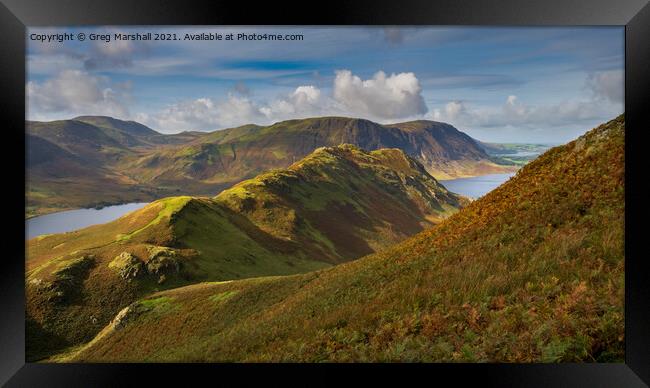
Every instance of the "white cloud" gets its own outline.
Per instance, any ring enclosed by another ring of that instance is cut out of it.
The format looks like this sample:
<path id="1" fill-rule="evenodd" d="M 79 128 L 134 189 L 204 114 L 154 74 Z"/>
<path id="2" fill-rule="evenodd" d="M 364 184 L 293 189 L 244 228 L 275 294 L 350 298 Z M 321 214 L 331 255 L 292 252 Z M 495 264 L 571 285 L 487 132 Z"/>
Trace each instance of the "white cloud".
<path id="1" fill-rule="evenodd" d="M 425 118 L 452 123 L 461 129 L 484 128 L 500 128 L 535 129 L 589 124 L 612 117 L 622 112 L 622 72 L 606 72 L 594 73 L 586 78 L 585 85 L 593 93 L 584 97 L 565 100 L 554 104 L 531 105 L 514 95 L 505 96 L 502 105 L 476 105 L 463 100 L 451 100 L 443 106 L 428 112 L 422 96 L 420 82 L 414 73 L 386 74 L 380 70 L 371 79 L 363 80 L 348 70 L 337 71 L 331 88 L 322 89 L 313 85 L 301 85 L 286 94 L 264 100 L 251 98 L 255 94 L 243 84 L 239 84 L 224 98 L 201 98 L 182 100 L 156 111 L 131 115 L 128 108 L 132 103 L 130 83 L 111 83 L 107 77 L 91 75 L 82 70 L 67 70 L 43 82 L 28 82 L 27 89 L 30 119 L 67 118 L 83 114 L 107 115 L 125 119 L 134 119 L 162 132 L 171 133 L 187 130 L 215 130 L 251 123 L 264 125 L 283 120 L 316 116 L 339 115 L 365 118 L 380 122 Z M 116 53 L 129 51 L 128 45 L 116 50 Z"/>
<path id="2" fill-rule="evenodd" d="M 452 101 L 445 105 L 444 112 L 444 116 L 450 120 L 456 120 L 461 116 L 466 114 L 466 109 L 465 104 L 461 101 Z M 437 114 L 440 116 L 442 115 L 438 112 L 434 111 L 434 115 Z"/>
<path id="3" fill-rule="evenodd" d="M 334 82 L 332 96 L 325 95 L 322 90 L 313 85 L 301 85 L 289 93 L 266 102 L 256 102 L 246 97 L 230 93 L 226 99 L 221 101 L 207 98 L 183 101 L 168 106 L 156 114 L 139 116 L 145 123 L 163 132 L 177 132 L 183 130 L 214 130 L 251 123 L 264 124 L 290 119 L 329 115 L 342 115 L 367 118 L 382 121 L 409 118 L 426 113 L 427 109 L 422 96 L 419 82 L 413 73 L 401 73 L 388 76 L 383 72 L 376 73 L 373 78 L 364 81 L 347 70 L 337 71 Z"/>
<path id="4" fill-rule="evenodd" d="M 72 115 L 88 114 L 99 115 L 106 115 L 120 117 L 129 117 L 129 111 L 127 107 L 130 99 L 130 83 L 116 84 L 110 84 L 106 77 L 93 76 L 79 70 L 68 70 L 60 73 L 55 77 L 40 83 L 31 81 L 27 83 L 26 87 L 28 107 L 31 117 L 37 117 L 50 113 L 64 113 Z"/>
<path id="5" fill-rule="evenodd" d="M 26 89 L 30 120 L 49 120 L 84 115 L 106 115 L 124 119 L 133 119 L 166 133 L 173 133 L 185 130 L 212 130 L 252 123 L 267 124 L 276 121 L 318 115 L 325 111 L 324 106 L 333 104 L 331 99 L 323 98 L 320 88 L 310 85 L 299 86 L 290 93 L 266 103 L 257 102 L 240 93 L 230 93 L 223 101 L 206 97 L 186 100 L 171 104 L 156 112 L 130 114 L 128 107 L 132 99 L 130 93 L 132 86 L 131 82 L 110 84 L 107 77 L 93 76 L 82 70 L 67 70 L 54 77 L 42 82 L 27 82 Z"/>
<path id="6" fill-rule="evenodd" d="M 208 98 L 201 98 L 185 101 L 170 105 L 158 113 L 151 115 L 139 115 L 140 120 L 156 129 L 166 133 L 173 133 L 185 130 L 211 130 L 253 122 L 258 122 L 265 119 L 264 115 L 252 101 L 245 97 L 230 95 L 225 101 L 218 102 Z"/>
<path id="7" fill-rule="evenodd" d="M 304 117 L 321 114 L 325 105 L 331 105 L 331 101 L 321 98 L 321 90 L 314 86 L 311 85 L 307 86 L 299 86 L 290 94 L 284 98 L 280 98 L 272 101 L 266 106 L 260 108 L 260 110 L 270 121 Z"/>
<path id="8" fill-rule="evenodd" d="M 311 86 L 300 86 L 286 96 L 273 100 L 267 104 L 256 103 L 247 97 L 234 94 L 229 94 L 227 98 L 221 101 L 208 98 L 201 98 L 179 102 L 168 106 L 160 112 L 151 115 L 143 114 L 136 116 L 143 122 L 161 131 L 170 133 L 185 130 L 213 130 L 237 126 L 250 123 L 264 124 L 287 119 L 312 116 L 321 112 L 321 89 Z"/>
<path id="9" fill-rule="evenodd" d="M 357 116 L 384 119 L 398 119 L 427 113 L 427 108 L 421 93 L 422 89 L 414 73 L 401 73 L 388 76 L 382 71 L 377 72 L 372 79 L 364 80 L 354 75 L 348 70 L 341 70 L 336 72 L 333 95 L 335 100 L 343 105 L 346 110 L 354 112 Z"/>
<path id="10" fill-rule="evenodd" d="M 50 117 L 42 113 L 66 112 L 71 115 L 88 114 L 104 114 L 126 119 L 133 118 L 164 132 L 177 132 L 185 130 L 214 130 L 251 123 L 266 124 L 283 120 L 316 116 L 339 115 L 365 118 L 382 122 L 420 117 L 427 112 L 418 79 L 412 72 L 387 75 L 380 70 L 371 79 L 363 80 L 348 70 L 337 71 L 331 90 L 326 93 L 315 85 L 301 85 L 286 94 L 265 101 L 251 99 L 252 91 L 240 84 L 223 99 L 205 97 L 184 100 L 168 105 L 157 111 L 140 112 L 132 117 L 127 108 L 130 101 L 130 84 L 116 84 L 110 85 L 106 77 L 90 75 L 82 70 L 66 70 L 55 77 L 41 83 L 29 82 L 27 86 L 32 118 Z M 105 50 L 117 58 L 133 49 L 127 45 Z"/>

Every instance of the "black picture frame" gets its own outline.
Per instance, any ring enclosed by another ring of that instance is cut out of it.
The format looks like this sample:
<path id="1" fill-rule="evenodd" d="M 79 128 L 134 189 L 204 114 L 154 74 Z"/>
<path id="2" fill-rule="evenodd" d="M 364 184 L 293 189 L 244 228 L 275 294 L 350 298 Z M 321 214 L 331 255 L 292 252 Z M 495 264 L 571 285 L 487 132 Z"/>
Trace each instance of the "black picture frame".
<path id="1" fill-rule="evenodd" d="M 407 0 L 393 1 L 361 1 L 353 3 L 303 3 L 202 1 L 34 0 L 1 0 L 0 11 L 0 72 L 3 151 L 4 195 L 5 244 L 11 248 L 3 254 L 0 287 L 0 383 L 9 386 L 123 386 L 177 382 L 187 384 L 188 378 L 204 378 L 216 384 L 224 383 L 226 378 L 235 378 L 238 383 L 250 383 L 260 378 L 267 384 L 332 385 L 342 380 L 338 372 L 356 372 L 356 378 L 365 385 L 373 381 L 406 383 L 416 373 L 428 383 L 452 381 L 454 385 L 473 382 L 483 385 L 540 387 L 559 386 L 602 386 L 633 387 L 650 385 L 650 286 L 647 260 L 644 254 L 645 220 L 650 215 L 646 193 L 644 138 L 649 128 L 646 108 L 650 86 L 650 6 L 646 0 L 605 1 L 551 0 L 536 1 L 516 0 L 496 0 L 488 1 L 454 0 L 419 2 Z M 218 364 L 25 364 L 24 256 L 24 230 L 12 226 L 24 220 L 24 167 L 20 162 L 25 156 L 25 26 L 111 25 L 501 25 L 516 26 L 625 25 L 626 209 L 625 364 L 512 364 L 318 365 Z"/>

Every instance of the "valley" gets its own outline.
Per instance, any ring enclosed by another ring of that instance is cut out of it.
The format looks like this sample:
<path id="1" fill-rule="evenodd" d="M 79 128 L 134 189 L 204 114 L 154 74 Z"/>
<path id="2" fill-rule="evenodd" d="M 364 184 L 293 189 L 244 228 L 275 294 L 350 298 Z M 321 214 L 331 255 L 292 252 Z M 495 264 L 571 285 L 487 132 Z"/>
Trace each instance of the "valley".
<path id="1" fill-rule="evenodd" d="M 397 149 L 367 151 L 351 145 L 320 148 L 290 167 L 261 174 L 213 197 L 174 197 L 156 201 L 111 223 L 29 241 L 27 266 L 28 324 L 28 359 L 65 362 L 364 361 L 503 362 L 622 362 L 624 353 L 624 116 L 619 117 L 562 146 L 554 147 L 520 169 L 510 180 L 473 202 L 445 190 L 420 162 Z"/>
<path id="2" fill-rule="evenodd" d="M 26 25 L 24 47 L 12 54 L 24 57 L 23 91 L 10 103 L 24 106 L 25 166 L 24 241 L 21 255 L 21 290 L 6 293 L 10 316 L 20 315 L 7 343 L 21 346 L 5 358 L 30 363 L 96 364 L 127 363 L 363 363 L 533 364 L 522 375 L 539 384 L 550 363 L 572 364 L 558 367 L 584 369 L 598 381 L 602 367 L 633 384 L 643 377 L 636 362 L 624 364 L 638 354 L 638 314 L 625 303 L 639 301 L 630 264 L 643 260 L 630 250 L 626 199 L 641 194 L 629 184 L 630 154 L 640 144 L 629 144 L 637 117 L 629 111 L 629 65 L 625 26 L 279 25 L 97 25 Z M 181 40 L 107 39 L 145 35 L 196 38 Z M 498 372 L 480 381 L 501 381 L 510 374 Z M 23 367 L 11 381 L 30 381 Z M 39 39 L 56 35 L 76 38 L 57 41 Z M 72 383 L 80 378 L 70 365 Z M 134 385 L 129 376 L 117 380 Z"/>

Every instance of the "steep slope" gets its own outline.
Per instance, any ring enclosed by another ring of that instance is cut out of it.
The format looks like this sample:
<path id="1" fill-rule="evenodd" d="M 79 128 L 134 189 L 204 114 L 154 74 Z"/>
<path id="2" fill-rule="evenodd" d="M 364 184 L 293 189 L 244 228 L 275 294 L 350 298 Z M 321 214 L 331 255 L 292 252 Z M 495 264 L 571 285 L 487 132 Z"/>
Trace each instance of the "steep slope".
<path id="1" fill-rule="evenodd" d="M 74 232 L 44 236 L 28 241 L 26 266 L 28 341 L 28 359 L 38 359 L 64 347 L 88 341 L 122 308 L 151 292 L 202 281 L 227 280 L 259 276 L 303 273 L 354 259 L 402 240 L 443 219 L 468 203 L 466 199 L 449 192 L 427 173 L 423 166 L 399 150 L 391 149 L 366 152 L 349 144 L 336 147 L 322 148 L 286 169 L 273 171 L 243 182 L 213 198 L 173 197 L 160 200 L 107 224 L 93 226 Z"/>
<path id="2" fill-rule="evenodd" d="M 289 242 L 303 251 L 323 239 L 323 244 L 316 244 L 318 251 L 305 251 L 306 257 L 326 257 L 328 262 L 336 263 L 370 253 L 393 242 L 399 241 L 441 220 L 468 202 L 458 196 L 449 192 L 425 171 L 423 166 L 397 149 L 385 149 L 367 152 L 349 144 L 336 147 L 320 148 L 287 169 L 273 171 L 243 182 L 219 194 L 215 200 L 239 214 L 244 215 L 264 232 L 278 239 Z"/>
<path id="3" fill-rule="evenodd" d="M 527 165 L 512 179 L 435 227 L 379 253 L 349 263 L 302 275 L 253 279 L 224 283 L 204 283 L 156 293 L 125 308 L 86 346 L 58 359 L 63 361 L 451 361 L 555 362 L 560 361 L 623 361 L 624 348 L 624 119 L 622 115 L 566 145 L 552 149 Z"/>

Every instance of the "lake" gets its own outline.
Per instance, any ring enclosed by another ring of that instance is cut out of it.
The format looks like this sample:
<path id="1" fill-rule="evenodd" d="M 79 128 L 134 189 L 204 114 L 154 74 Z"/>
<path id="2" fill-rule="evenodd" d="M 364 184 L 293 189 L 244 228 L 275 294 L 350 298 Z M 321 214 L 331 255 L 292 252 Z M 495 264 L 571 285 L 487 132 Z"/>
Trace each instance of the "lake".
<path id="1" fill-rule="evenodd" d="M 439 180 L 439 182 L 452 192 L 456 193 L 476 199 L 484 195 L 497 187 L 506 181 L 511 177 L 515 175 L 515 173 L 505 173 L 503 174 L 490 174 L 476 177 L 447 180 Z"/>
<path id="2" fill-rule="evenodd" d="M 144 207 L 147 203 L 128 203 L 128 204 L 109 206 L 99 209 L 79 209 L 54 213 L 36 217 L 26 220 L 25 238 L 30 239 L 44 234 L 61 233 L 77 230 L 89 226 L 109 222 L 118 218 L 127 213 Z"/>

